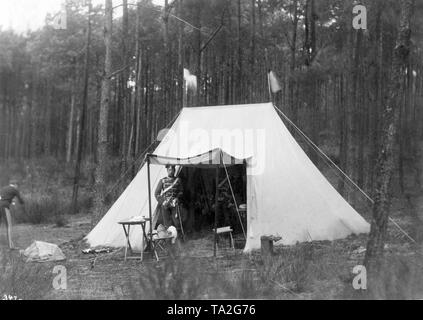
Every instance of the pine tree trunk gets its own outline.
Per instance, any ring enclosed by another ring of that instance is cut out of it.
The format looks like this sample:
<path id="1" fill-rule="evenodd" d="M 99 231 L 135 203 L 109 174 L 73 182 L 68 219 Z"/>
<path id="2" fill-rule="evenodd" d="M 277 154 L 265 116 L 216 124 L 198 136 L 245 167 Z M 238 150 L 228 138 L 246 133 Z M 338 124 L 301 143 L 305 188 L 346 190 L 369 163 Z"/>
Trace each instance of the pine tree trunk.
<path id="1" fill-rule="evenodd" d="M 121 39 L 122 49 L 121 53 L 122 57 L 121 64 L 123 68 L 129 65 L 128 42 L 129 15 L 128 8 L 128 0 L 122 0 L 122 37 Z M 120 89 L 120 95 L 122 106 L 125 111 L 128 110 L 132 110 L 128 113 L 132 115 L 134 107 L 131 106 L 131 96 L 132 88 L 129 92 L 128 87 L 129 74 L 128 69 L 124 69 L 120 75 L 121 84 Z M 131 145 L 132 145 L 131 140 L 127 141 L 124 138 L 124 145 L 122 155 L 122 161 L 121 172 L 123 175 L 125 171 L 126 172 L 128 160 L 132 150 Z M 134 116 L 125 118 L 126 122 L 123 130 L 126 132 L 128 123 L 130 125 L 130 129 L 132 134 L 134 123 Z"/>
<path id="2" fill-rule="evenodd" d="M 395 167 L 395 146 L 397 131 L 399 112 L 399 107 L 401 103 L 400 94 L 401 84 L 410 51 L 410 40 L 411 34 L 410 23 L 413 12 L 414 0 L 401 0 L 401 7 L 400 22 L 392 64 L 392 74 L 389 86 L 387 101 L 383 112 L 381 144 L 376 169 L 376 186 L 373 210 L 373 216 L 369 238 L 365 258 L 365 263 L 370 279 L 378 274 L 380 264 L 382 260 L 385 241 L 387 235 L 388 217 L 389 219 L 391 181 Z"/>
<path id="3" fill-rule="evenodd" d="M 380 128 L 379 120 L 380 116 L 379 114 L 383 104 L 383 94 L 382 96 L 383 88 L 383 22 L 382 17 L 383 9 L 382 2 L 385 0 L 379 0 L 377 8 L 377 24 L 376 28 L 377 36 L 377 64 L 376 87 L 376 103 L 372 106 L 373 114 L 372 129 L 371 152 L 371 163 L 370 167 L 373 168 L 375 167 L 377 160 L 377 156 L 379 141 L 379 126 Z M 374 188 L 375 174 L 372 169 L 372 171 L 370 174 L 370 189 L 373 190 Z"/>
<path id="4" fill-rule="evenodd" d="M 319 145 L 319 134 L 318 130 L 319 122 L 319 104 L 317 98 L 317 84 L 316 75 L 312 74 L 307 81 L 308 85 L 308 105 L 310 109 L 311 121 L 311 135 L 313 142 L 317 145 Z M 314 0 L 308 0 L 306 5 L 309 7 L 307 10 L 309 16 L 307 20 L 309 25 L 306 29 L 308 29 L 309 39 L 306 38 L 306 47 L 307 57 L 306 66 L 310 68 L 316 53 L 316 22 L 317 18 L 315 10 L 315 4 Z M 318 156 L 316 152 L 311 147 L 309 155 L 311 159 L 316 166 L 318 163 Z M 314 72 L 313 71 L 309 69 L 309 71 Z"/>
<path id="5" fill-rule="evenodd" d="M 255 93 L 256 89 L 256 83 L 255 79 L 257 75 L 256 74 L 256 63 L 255 65 L 256 59 L 256 19 L 255 6 L 256 0 L 251 0 L 251 17 L 250 38 L 251 36 L 250 43 L 250 64 L 249 87 L 248 91 L 250 92 L 250 98 L 249 96 L 250 103 L 257 102 Z"/>
<path id="6" fill-rule="evenodd" d="M 107 130 L 108 124 L 108 115 L 110 100 L 110 79 L 112 63 L 112 29 L 113 9 L 112 0 L 106 0 L 105 2 L 104 39 L 106 52 L 105 57 L 104 68 L 101 91 L 101 101 L 99 117 L 98 136 L 97 152 L 98 156 L 98 163 L 96 167 L 96 189 L 94 201 L 94 207 L 96 211 L 96 218 L 104 213 L 105 205 L 104 201 L 106 184 L 106 174 L 108 158 L 107 150 L 108 142 Z"/>
<path id="7" fill-rule="evenodd" d="M 362 180 L 361 182 L 358 174 L 360 165 L 359 160 L 359 146 L 365 142 L 360 139 L 360 126 L 363 119 L 362 111 L 362 106 L 360 106 L 359 95 L 358 93 L 359 89 L 360 59 L 361 53 L 360 55 L 362 44 L 362 30 L 354 30 L 352 34 L 356 34 L 355 43 L 353 39 L 352 61 L 351 70 L 351 82 L 350 90 L 349 94 L 351 103 L 350 110 L 352 114 L 352 118 L 353 122 L 352 126 L 353 134 L 353 147 L 354 145 L 353 161 L 356 160 L 356 166 L 352 165 L 352 172 L 357 174 L 354 176 L 357 178 L 358 184 L 362 188 Z"/>
<path id="8" fill-rule="evenodd" d="M 195 74 L 197 77 L 197 88 L 195 96 L 194 105 L 195 106 L 199 106 L 200 104 L 200 99 L 202 84 L 202 67 L 201 69 L 202 61 L 202 49 L 201 51 L 202 43 L 202 35 L 200 30 L 197 30 L 196 35 L 196 70 Z M 198 1 L 197 7 L 196 18 L 196 24 L 199 29 L 201 29 L 201 21 L 202 5 L 202 1 Z"/>
<path id="9" fill-rule="evenodd" d="M 241 37 L 242 13 L 241 0 L 238 0 L 237 3 L 237 99 L 237 103 L 243 103 L 244 101 L 244 97 L 242 96 L 243 92 L 243 82 L 242 61 L 242 56 Z"/>
<path id="10" fill-rule="evenodd" d="M 339 104 L 341 109 L 340 114 L 341 121 L 340 122 L 340 148 L 339 157 L 340 167 L 344 172 L 348 172 L 348 153 L 350 137 L 349 124 L 349 117 L 348 104 L 345 100 L 345 76 L 341 73 L 339 83 L 339 98 L 340 102 Z M 338 183 L 338 190 L 344 197 L 348 194 L 345 189 L 345 182 L 342 178 Z"/>
<path id="11" fill-rule="evenodd" d="M 298 0 L 293 1 L 294 10 L 293 14 L 292 33 L 290 52 L 290 66 L 289 89 L 289 105 L 291 109 L 291 116 L 294 123 L 296 123 L 298 115 L 297 114 L 297 109 L 294 104 L 294 94 L 295 80 L 296 58 L 296 52 L 297 34 L 298 22 L 299 18 L 298 13 Z"/>
<path id="12" fill-rule="evenodd" d="M 134 119 L 135 123 L 135 138 L 134 140 L 135 144 L 134 151 L 135 149 L 135 154 L 139 154 L 140 150 L 140 143 L 141 119 L 142 115 L 141 111 L 142 99 L 142 55 L 140 34 L 141 32 L 141 3 L 138 1 L 136 11 L 136 43 L 135 56 L 137 60 L 136 63 L 136 82 L 135 93 L 134 97 L 135 101 L 136 119 Z M 133 167 L 134 170 L 138 168 Z M 133 175 L 136 173 L 133 171 Z"/>
<path id="13" fill-rule="evenodd" d="M 73 79 L 72 78 L 71 91 L 71 100 L 70 104 L 71 104 L 69 120 L 68 133 L 67 141 L 66 162 L 70 163 L 72 155 L 72 151 L 73 137 L 74 128 L 76 103 L 76 78 L 77 74 L 76 71 L 77 67 L 76 66 L 76 62 L 74 62 L 75 73 Z"/>
<path id="14" fill-rule="evenodd" d="M 79 113 L 78 119 L 77 140 L 77 154 L 74 177 L 71 211 L 72 214 L 76 214 L 78 209 L 77 206 L 78 193 L 79 189 L 80 171 L 84 143 L 85 121 L 87 109 L 88 101 L 89 68 L 90 54 L 91 30 L 91 12 L 92 6 L 90 0 L 88 5 L 86 45 L 85 52 L 84 75 L 84 85 L 82 101 L 82 107 Z"/>
<path id="15" fill-rule="evenodd" d="M 166 124 L 169 120 L 169 116 L 170 110 L 169 111 L 170 101 L 170 87 L 171 79 L 170 74 L 171 70 L 170 51 L 171 44 L 169 38 L 169 7 L 168 0 L 165 0 L 164 10 L 163 15 L 164 31 L 163 35 L 164 39 L 164 55 L 163 57 L 165 69 L 164 72 L 164 101 L 163 105 L 164 109 L 164 121 Z"/>
<path id="16" fill-rule="evenodd" d="M 185 101 L 184 84 L 183 73 L 184 65 L 183 42 L 183 26 L 180 21 L 178 24 L 178 58 L 177 79 L 178 83 L 177 90 L 177 97 L 178 101 L 175 105 L 179 107 L 178 109 L 185 106 L 184 99 Z M 178 4 L 177 8 L 178 16 L 181 17 L 182 15 L 183 4 L 183 0 L 178 0 Z"/>

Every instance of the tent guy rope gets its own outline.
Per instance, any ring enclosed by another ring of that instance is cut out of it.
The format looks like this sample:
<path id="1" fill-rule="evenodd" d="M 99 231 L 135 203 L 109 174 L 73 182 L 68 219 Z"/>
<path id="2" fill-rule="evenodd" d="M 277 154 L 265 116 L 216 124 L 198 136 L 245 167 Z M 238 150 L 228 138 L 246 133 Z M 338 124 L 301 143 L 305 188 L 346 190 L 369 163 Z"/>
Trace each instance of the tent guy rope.
<path id="1" fill-rule="evenodd" d="M 274 107 L 279 114 L 295 128 L 306 140 L 310 144 L 325 158 L 356 188 L 362 194 L 363 194 L 372 205 L 374 204 L 374 200 L 363 190 L 338 166 L 315 144 L 312 140 L 285 115 L 278 107 L 273 104 Z M 408 239 L 414 243 L 418 243 L 403 229 L 389 216 L 389 221 L 401 231 Z"/>

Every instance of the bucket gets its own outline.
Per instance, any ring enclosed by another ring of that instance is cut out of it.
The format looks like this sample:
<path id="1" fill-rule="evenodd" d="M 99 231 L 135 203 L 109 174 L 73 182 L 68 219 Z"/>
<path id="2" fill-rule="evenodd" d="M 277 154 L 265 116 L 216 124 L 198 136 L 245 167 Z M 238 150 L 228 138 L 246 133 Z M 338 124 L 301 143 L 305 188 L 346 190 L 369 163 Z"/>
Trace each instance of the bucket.
<path id="1" fill-rule="evenodd" d="M 246 240 L 242 238 L 238 238 L 240 239 L 234 239 L 234 245 L 235 249 L 244 249 L 246 242 Z"/>

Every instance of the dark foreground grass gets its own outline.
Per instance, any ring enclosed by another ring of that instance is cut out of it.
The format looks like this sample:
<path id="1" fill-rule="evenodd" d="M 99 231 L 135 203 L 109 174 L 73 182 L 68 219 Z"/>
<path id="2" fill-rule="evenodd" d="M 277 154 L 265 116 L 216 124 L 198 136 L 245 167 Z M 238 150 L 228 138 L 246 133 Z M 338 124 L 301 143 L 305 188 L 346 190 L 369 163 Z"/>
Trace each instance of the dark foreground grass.
<path id="1" fill-rule="evenodd" d="M 363 239 L 350 239 L 340 241 L 305 243 L 290 247 L 276 248 L 275 253 L 272 257 L 262 259 L 259 251 L 251 254 L 230 253 L 217 258 L 180 256 L 175 258 L 167 257 L 157 262 L 149 257 L 142 263 L 134 261 L 123 262 L 122 252 L 97 256 L 95 266 L 91 262 L 91 258 L 83 255 L 73 246 L 64 245 L 65 253 L 69 258 L 65 265 L 68 269 L 68 290 L 59 292 L 52 289 L 52 266 L 47 264 L 26 263 L 14 252 L 2 251 L 0 263 L 0 294 L 9 294 L 24 299 L 41 299 L 47 297 L 51 299 L 133 299 L 138 300 L 151 299 L 158 300 L 205 299 L 417 299 L 423 297 L 423 282 L 422 259 L 416 248 L 406 247 L 387 250 L 385 263 L 380 278 L 376 284 L 368 281 L 367 290 L 354 290 L 352 283 L 355 276 L 352 271 L 355 266 L 362 263 L 365 253 L 357 253 L 357 243 Z"/>
<path id="2" fill-rule="evenodd" d="M 161 263 L 150 265 L 137 276 L 138 281 L 132 283 L 129 298 L 135 299 L 290 299 L 418 299 L 423 297 L 423 260 L 417 248 L 409 248 L 401 254 L 393 254 L 387 250 L 380 278 L 373 281 L 368 280 L 367 290 L 357 290 L 353 288 L 353 280 L 356 275 L 353 271 L 354 266 L 362 264 L 365 252 L 357 253 L 357 242 L 362 239 L 350 239 L 342 241 L 305 243 L 279 249 L 274 256 L 263 260 L 258 252 L 230 263 L 225 259 L 214 261 L 199 259 L 169 259 Z"/>
<path id="3" fill-rule="evenodd" d="M 139 274 L 136 281 L 129 284 L 130 299 L 170 299 L 174 300 L 183 299 L 309 299 L 312 295 L 318 296 L 320 292 L 313 292 L 317 287 L 314 282 L 338 279 L 339 275 L 348 268 L 339 268 L 335 272 L 331 266 L 319 264 L 333 264 L 334 253 L 329 250 L 326 256 L 322 255 L 322 249 L 307 243 L 291 247 L 287 247 L 277 251 L 272 257 L 262 259 L 259 252 L 255 252 L 249 255 L 238 254 L 217 259 L 211 258 L 186 258 L 169 259 L 157 264 L 148 264 Z M 340 257 L 339 263 L 346 257 Z"/>
<path id="4" fill-rule="evenodd" d="M 230 272 L 214 270 L 204 265 L 204 262 L 197 259 L 185 259 L 167 260 L 159 265 L 150 265 L 138 275 L 137 280 L 129 285 L 129 298 L 137 300 L 141 299 L 178 300 L 207 299 L 259 299 L 265 296 L 266 287 L 262 285 L 255 271 L 246 269 L 239 272 Z"/>
<path id="5" fill-rule="evenodd" d="M 8 250 L 2 249 L 0 252 L 0 299 L 3 299 L 7 297 L 13 297 L 14 299 L 31 300 L 36 300 L 43 299 L 51 287 L 52 279 L 52 275 L 44 265 L 32 263 L 25 263 L 16 251 L 12 252 Z"/>
<path id="6" fill-rule="evenodd" d="M 397 255 L 387 254 L 384 258 L 380 272 L 376 278 L 367 278 L 367 290 L 355 290 L 350 286 L 345 286 L 340 298 L 345 299 L 382 300 L 400 300 L 423 299 L 423 258 L 420 253 L 416 253 L 407 255 Z"/>

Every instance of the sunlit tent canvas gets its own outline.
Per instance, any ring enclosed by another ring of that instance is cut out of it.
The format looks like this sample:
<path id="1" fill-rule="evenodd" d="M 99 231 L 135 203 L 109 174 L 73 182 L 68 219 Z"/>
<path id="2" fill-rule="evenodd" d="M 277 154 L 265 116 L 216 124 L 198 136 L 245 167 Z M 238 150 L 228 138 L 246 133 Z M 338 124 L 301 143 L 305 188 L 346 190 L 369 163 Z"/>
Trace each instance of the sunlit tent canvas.
<path id="1" fill-rule="evenodd" d="M 351 234 L 368 233 L 370 226 L 341 196 L 314 165 L 287 129 L 271 103 L 235 105 L 184 108 L 153 154 L 150 167 L 151 187 L 152 195 L 159 180 L 167 175 L 163 163 L 177 163 L 181 165 L 213 165 L 221 161 L 227 165 L 240 162 L 245 163 L 247 174 L 247 223 L 245 252 L 260 248 L 260 238 L 264 235 L 274 235 L 282 238 L 277 244 L 291 245 L 300 242 L 316 240 L 332 240 L 344 238 Z M 125 246 L 125 237 L 118 222 L 133 216 L 149 216 L 147 177 L 147 169 L 145 164 L 130 184 L 97 225 L 85 238 L 91 247 L 101 246 L 120 247 Z M 131 228 L 130 240 L 135 248 L 143 248 L 141 228 Z M 157 201 L 152 197 L 152 206 L 155 218 L 157 215 Z"/>

